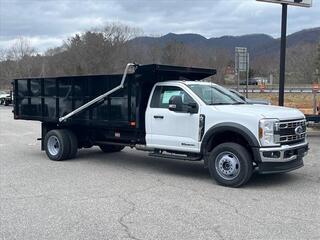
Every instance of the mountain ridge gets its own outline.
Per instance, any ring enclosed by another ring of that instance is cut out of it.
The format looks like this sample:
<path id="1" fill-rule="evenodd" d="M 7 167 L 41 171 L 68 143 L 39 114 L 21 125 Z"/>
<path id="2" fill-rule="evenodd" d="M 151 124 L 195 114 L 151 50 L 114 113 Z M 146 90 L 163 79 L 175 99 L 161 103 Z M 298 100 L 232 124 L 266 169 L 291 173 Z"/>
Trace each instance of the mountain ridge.
<path id="1" fill-rule="evenodd" d="M 247 47 L 253 56 L 257 56 L 261 54 L 274 54 L 278 52 L 280 47 L 280 38 L 273 38 L 272 36 L 262 33 L 247 34 L 236 36 L 224 35 L 226 36 L 208 38 L 196 33 L 188 33 L 178 34 L 169 32 L 170 33 L 157 37 L 144 36 L 135 38 L 130 40 L 131 44 L 148 45 L 158 44 L 162 46 L 174 41 L 178 42 L 198 48 L 216 48 L 225 49 L 232 53 L 235 47 Z M 315 28 L 305 29 L 287 35 L 287 48 L 294 47 L 303 44 L 316 44 L 320 42 L 320 26 Z"/>

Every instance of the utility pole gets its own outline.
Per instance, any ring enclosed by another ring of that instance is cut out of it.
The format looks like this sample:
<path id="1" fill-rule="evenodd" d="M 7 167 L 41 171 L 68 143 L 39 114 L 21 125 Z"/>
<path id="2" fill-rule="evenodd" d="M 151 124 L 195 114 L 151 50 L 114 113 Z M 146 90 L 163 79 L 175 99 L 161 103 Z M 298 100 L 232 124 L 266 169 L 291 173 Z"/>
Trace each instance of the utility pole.
<path id="1" fill-rule="evenodd" d="M 285 76 L 285 72 L 286 52 L 286 43 L 287 23 L 287 4 L 283 3 L 282 6 L 282 11 L 281 30 L 281 39 L 280 58 L 280 65 L 279 84 L 279 103 L 278 101 L 279 106 L 283 106 L 284 104 L 284 96 Z"/>
<path id="2" fill-rule="evenodd" d="M 248 93 L 249 77 L 250 66 L 249 63 L 249 54 L 247 51 L 246 60 L 246 64 L 247 62 L 246 67 L 247 68 L 246 75 L 246 98 L 248 98 Z"/>

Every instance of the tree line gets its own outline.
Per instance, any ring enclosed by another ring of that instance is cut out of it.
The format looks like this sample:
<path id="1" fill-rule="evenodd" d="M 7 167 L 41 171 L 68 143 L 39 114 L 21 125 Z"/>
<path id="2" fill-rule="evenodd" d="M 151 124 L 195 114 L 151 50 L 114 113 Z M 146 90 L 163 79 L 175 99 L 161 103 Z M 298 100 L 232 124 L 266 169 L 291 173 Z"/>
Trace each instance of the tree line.
<path id="1" fill-rule="evenodd" d="M 163 64 L 212 68 L 217 69 L 217 74 L 211 81 L 223 84 L 225 83 L 226 68 L 234 68 L 234 57 L 232 53 L 226 49 L 196 47 L 176 41 L 172 41 L 165 44 L 160 44 L 156 42 L 146 45 L 140 44 L 131 40 L 140 35 L 142 31 L 139 29 L 120 24 L 108 24 L 103 28 L 84 32 L 73 36 L 66 40 L 61 46 L 50 49 L 41 54 L 24 38 L 20 38 L 10 47 L 6 49 L 0 49 L 0 88 L 8 89 L 12 79 L 26 77 L 36 77 L 59 76 L 76 75 L 99 74 L 122 73 L 127 62 L 136 62 L 140 64 L 158 63 Z M 287 73 L 291 73 L 287 76 L 288 81 L 294 83 L 302 80 L 307 83 L 315 82 L 315 69 L 320 69 L 320 50 L 315 51 L 314 46 L 308 45 L 301 46 L 289 49 L 287 53 Z M 270 56 L 266 55 L 252 59 L 250 72 L 251 76 L 261 76 L 268 77 L 271 72 L 277 79 L 279 62 L 278 56 Z"/>

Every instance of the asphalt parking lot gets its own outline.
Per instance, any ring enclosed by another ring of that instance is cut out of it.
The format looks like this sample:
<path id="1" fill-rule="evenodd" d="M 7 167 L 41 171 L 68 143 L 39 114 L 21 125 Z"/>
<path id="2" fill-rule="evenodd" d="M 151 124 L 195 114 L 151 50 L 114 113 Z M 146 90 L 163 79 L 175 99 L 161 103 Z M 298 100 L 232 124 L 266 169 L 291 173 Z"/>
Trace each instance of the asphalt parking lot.
<path id="1" fill-rule="evenodd" d="M 305 166 L 293 172 L 279 175 L 254 175 L 245 187 L 238 189 L 222 187 L 212 181 L 202 162 L 189 162 L 152 158 L 145 153 L 126 148 L 122 153 L 103 154 L 98 148 L 80 150 L 77 159 L 61 162 L 49 161 L 44 152 L 40 152 L 40 143 L 36 140 L 40 135 L 40 123 L 31 121 L 16 121 L 12 119 L 11 107 L 0 106 L 0 196 L 1 212 L 0 239 L 211 239 L 320 239 L 320 134 L 309 137 L 311 150 L 305 160 Z"/>

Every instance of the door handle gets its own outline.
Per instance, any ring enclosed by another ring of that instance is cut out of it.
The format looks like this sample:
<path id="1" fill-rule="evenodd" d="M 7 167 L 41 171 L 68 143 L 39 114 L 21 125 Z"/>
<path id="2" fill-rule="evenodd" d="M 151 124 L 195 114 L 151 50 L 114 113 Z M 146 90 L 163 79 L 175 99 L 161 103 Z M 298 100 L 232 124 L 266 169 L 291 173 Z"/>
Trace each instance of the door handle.
<path id="1" fill-rule="evenodd" d="M 164 117 L 165 116 L 158 115 L 154 115 L 154 118 L 157 119 L 163 119 Z"/>

